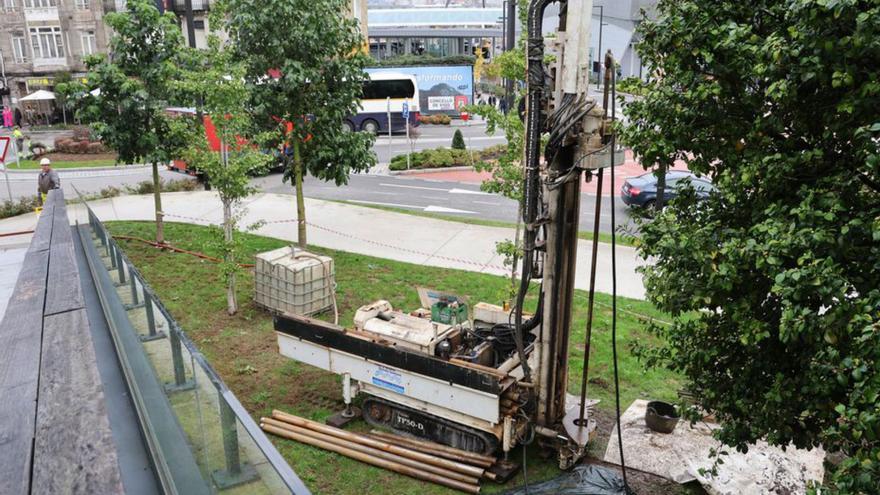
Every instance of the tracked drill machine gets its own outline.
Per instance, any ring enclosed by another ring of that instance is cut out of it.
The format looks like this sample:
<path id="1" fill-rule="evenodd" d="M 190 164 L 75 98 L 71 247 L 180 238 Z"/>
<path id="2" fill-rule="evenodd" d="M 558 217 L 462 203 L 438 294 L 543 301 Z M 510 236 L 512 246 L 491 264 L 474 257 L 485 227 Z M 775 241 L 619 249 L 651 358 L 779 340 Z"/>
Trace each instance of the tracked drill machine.
<path id="1" fill-rule="evenodd" d="M 600 182 L 594 229 L 598 227 L 603 171 L 621 157 L 615 146 L 609 107 L 609 77 L 614 77 L 613 61 L 606 59 L 606 87 L 602 104 L 588 95 L 591 0 L 570 0 L 560 4 L 559 29 L 550 47 L 556 58 L 551 66 L 545 65 L 545 41 L 541 35 L 543 15 L 551 0 L 532 0 L 528 14 L 527 74 L 528 90 L 522 110 L 526 125 L 524 167 L 524 238 L 520 288 L 512 311 L 480 302 L 470 315 L 464 302 L 440 297 L 424 308 L 411 312 L 399 311 L 383 300 L 360 307 L 350 329 L 286 313 L 275 318 L 280 353 L 288 357 L 342 375 L 345 418 L 357 415 L 351 401 L 363 394 L 362 415 L 368 423 L 466 450 L 483 453 L 508 452 L 516 445 L 533 442 L 556 452 L 561 468 L 568 468 L 583 456 L 595 426 L 585 399 L 586 373 L 579 398 L 566 393 L 581 186 L 583 177 Z M 537 308 L 531 315 L 523 309 L 528 290 L 541 291 Z M 596 277 L 596 234 L 592 252 L 591 285 Z M 543 135 L 549 136 L 544 149 L 540 149 Z"/>

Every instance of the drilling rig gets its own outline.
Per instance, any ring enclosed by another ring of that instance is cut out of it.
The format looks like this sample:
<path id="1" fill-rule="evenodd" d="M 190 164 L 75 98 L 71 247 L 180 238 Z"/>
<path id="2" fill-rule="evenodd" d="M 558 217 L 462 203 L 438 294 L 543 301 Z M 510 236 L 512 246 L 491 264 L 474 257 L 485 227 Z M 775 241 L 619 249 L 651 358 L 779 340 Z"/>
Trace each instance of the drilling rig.
<path id="1" fill-rule="evenodd" d="M 601 102 L 589 96 L 591 0 L 560 1 L 558 31 L 548 46 L 541 32 L 544 13 L 551 0 L 532 0 L 528 7 L 527 92 L 519 108 L 525 123 L 523 220 L 525 225 L 520 287 L 512 311 L 479 303 L 472 318 L 437 321 L 426 308 L 409 314 L 395 309 L 385 300 L 363 306 L 356 315 L 353 330 L 294 315 L 278 315 L 274 322 L 281 354 L 343 376 L 344 416 L 354 416 L 352 400 L 363 394 L 363 418 L 371 424 L 482 454 L 503 451 L 505 458 L 513 447 L 534 442 L 556 453 L 560 468 L 567 469 L 583 457 L 596 426 L 586 402 L 586 388 L 603 172 L 623 156 L 616 148 L 613 127 L 613 94 L 609 99 L 615 69 L 609 53 L 605 61 L 605 89 Z M 566 393 L 582 181 L 598 181 L 591 269 L 591 285 L 584 369 L 580 398 Z M 528 291 L 539 291 L 537 308 L 531 315 L 523 311 Z"/>

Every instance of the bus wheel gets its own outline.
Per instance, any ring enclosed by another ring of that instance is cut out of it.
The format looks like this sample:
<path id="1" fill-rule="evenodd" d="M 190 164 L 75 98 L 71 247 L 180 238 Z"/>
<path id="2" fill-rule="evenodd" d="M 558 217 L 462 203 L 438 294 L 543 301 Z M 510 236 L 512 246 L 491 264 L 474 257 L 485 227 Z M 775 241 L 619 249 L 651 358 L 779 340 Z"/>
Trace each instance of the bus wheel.
<path id="1" fill-rule="evenodd" d="M 352 122 L 346 120 L 346 121 L 343 122 L 343 126 L 342 128 L 344 132 L 354 132 L 354 126 Z"/>
<path id="2" fill-rule="evenodd" d="M 374 134 L 378 134 L 379 130 L 379 125 L 375 120 L 369 119 L 362 124 L 362 130 Z"/>

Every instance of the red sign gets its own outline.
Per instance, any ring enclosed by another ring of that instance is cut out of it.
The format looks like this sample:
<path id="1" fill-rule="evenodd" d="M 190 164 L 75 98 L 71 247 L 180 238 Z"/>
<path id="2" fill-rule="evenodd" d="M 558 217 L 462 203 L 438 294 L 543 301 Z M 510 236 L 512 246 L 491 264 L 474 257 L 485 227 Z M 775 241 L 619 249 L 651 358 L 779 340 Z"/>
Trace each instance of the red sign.
<path id="1" fill-rule="evenodd" d="M 454 106 L 457 111 L 461 111 L 462 107 L 467 105 L 468 103 L 468 97 L 464 95 L 456 95 L 454 98 Z"/>
<path id="2" fill-rule="evenodd" d="M 462 120 L 464 121 L 468 121 L 469 119 L 469 114 L 466 112 L 461 112 L 460 115 Z"/>
<path id="3" fill-rule="evenodd" d="M 0 137 L 0 162 L 5 162 L 6 155 L 10 145 L 11 141 L 11 137 L 5 136 L 7 137 Z"/>

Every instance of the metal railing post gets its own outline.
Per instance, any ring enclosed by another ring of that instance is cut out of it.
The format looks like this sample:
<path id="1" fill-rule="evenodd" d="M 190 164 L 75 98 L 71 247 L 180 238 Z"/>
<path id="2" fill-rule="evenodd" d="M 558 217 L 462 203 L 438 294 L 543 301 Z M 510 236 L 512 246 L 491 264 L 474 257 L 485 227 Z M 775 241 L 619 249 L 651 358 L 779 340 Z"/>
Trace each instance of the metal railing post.
<path id="1" fill-rule="evenodd" d="M 129 278 L 131 290 L 132 304 L 135 306 L 139 304 L 139 298 L 138 296 L 136 278 L 134 272 L 134 268 L 130 266 L 129 269 Z"/>
<path id="2" fill-rule="evenodd" d="M 165 388 L 168 393 L 189 390 L 194 388 L 195 384 L 194 380 L 187 380 L 184 364 L 182 349 L 182 345 L 179 333 L 179 329 L 174 322 L 169 322 L 169 339 L 172 355 L 172 360 L 174 375 L 174 382 L 165 384 Z"/>
<path id="3" fill-rule="evenodd" d="M 237 475 L 241 473 L 241 469 L 238 445 L 238 439 L 235 415 L 224 399 L 219 400 L 221 424 L 224 451 L 227 473 L 231 475 Z"/>
<path id="4" fill-rule="evenodd" d="M 143 297 L 146 317 L 148 330 L 148 335 L 140 335 L 140 341 L 145 342 L 150 341 L 166 337 L 163 333 L 157 330 L 151 293 L 144 286 Z"/>
<path id="5" fill-rule="evenodd" d="M 110 259 L 110 263 L 111 267 L 115 269 L 117 264 L 116 250 L 116 246 L 113 242 L 109 242 L 107 246 L 108 248 L 108 255 Z"/>
<path id="6" fill-rule="evenodd" d="M 236 415 L 223 397 L 219 396 L 220 419 L 225 461 L 225 469 L 214 471 L 212 477 L 215 483 L 221 490 L 226 489 L 252 481 L 258 477 L 256 470 L 250 465 L 246 463 L 242 464 L 240 458 Z"/>
<path id="7" fill-rule="evenodd" d="M 125 264 L 123 259 L 121 250 L 117 244 L 115 250 L 117 258 L 117 267 L 119 282 L 119 284 L 125 284 L 126 280 L 125 269 Z"/>

